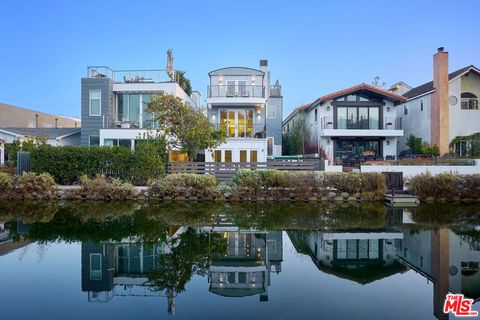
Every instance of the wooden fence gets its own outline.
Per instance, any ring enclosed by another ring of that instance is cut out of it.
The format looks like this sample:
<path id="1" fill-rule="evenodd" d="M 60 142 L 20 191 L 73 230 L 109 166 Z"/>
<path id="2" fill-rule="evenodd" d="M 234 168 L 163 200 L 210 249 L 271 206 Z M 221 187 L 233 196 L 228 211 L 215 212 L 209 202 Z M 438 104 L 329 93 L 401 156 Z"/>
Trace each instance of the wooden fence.
<path id="1" fill-rule="evenodd" d="M 294 161 L 276 160 L 265 162 L 233 162 L 229 163 L 207 162 L 167 162 L 167 174 L 180 173 L 203 174 L 211 174 L 216 176 L 217 180 L 222 181 L 228 181 L 232 179 L 238 169 L 248 169 L 252 170 L 261 169 L 271 169 L 297 171 L 316 171 L 321 170 L 322 160 L 316 159 L 314 160 L 306 160 Z"/>

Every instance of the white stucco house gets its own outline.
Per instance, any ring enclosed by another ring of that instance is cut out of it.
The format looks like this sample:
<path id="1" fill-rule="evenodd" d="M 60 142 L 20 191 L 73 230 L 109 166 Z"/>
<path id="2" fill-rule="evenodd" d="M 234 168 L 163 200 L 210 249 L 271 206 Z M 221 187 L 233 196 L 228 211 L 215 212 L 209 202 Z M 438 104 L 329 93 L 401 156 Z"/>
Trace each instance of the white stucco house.
<path id="1" fill-rule="evenodd" d="M 271 86 L 267 60 L 260 60 L 260 69 L 245 67 L 228 67 L 215 70 L 209 73 L 210 83 L 207 90 L 208 94 L 206 101 L 209 120 L 214 127 L 222 129 L 226 132 L 226 141 L 213 150 L 205 150 L 205 162 L 265 162 L 269 158 L 282 155 L 282 144 L 281 127 L 283 115 L 283 99 L 278 81 Z"/>
<path id="2" fill-rule="evenodd" d="M 302 116 L 306 119 L 311 132 L 310 137 L 311 143 L 315 145 L 316 153 L 326 156 L 330 160 L 346 163 L 355 164 L 368 160 L 395 159 L 397 155 L 397 139 L 403 136 L 403 131 L 397 117 L 397 109 L 400 104 L 406 101 L 406 97 L 363 83 L 358 85 L 323 96 L 309 104 L 298 107 L 283 121 L 283 134 L 287 134 L 295 128 L 295 123 Z"/>
<path id="3" fill-rule="evenodd" d="M 407 99 L 401 105 L 396 108 L 397 118 L 401 119 L 404 136 L 399 138 L 399 151 L 407 149 L 406 143 L 409 136 L 413 135 L 420 138 L 429 144 L 438 146 L 442 155 L 450 151 L 449 144 L 457 137 L 470 135 L 480 132 L 480 69 L 472 65 L 466 66 L 448 74 L 448 53 L 443 48 L 439 48 L 433 59 L 433 80 L 413 88 L 402 82 L 393 85 L 388 91 L 402 95 Z M 467 141 L 460 141 L 452 147 L 458 156 L 466 156 L 469 148 Z"/>

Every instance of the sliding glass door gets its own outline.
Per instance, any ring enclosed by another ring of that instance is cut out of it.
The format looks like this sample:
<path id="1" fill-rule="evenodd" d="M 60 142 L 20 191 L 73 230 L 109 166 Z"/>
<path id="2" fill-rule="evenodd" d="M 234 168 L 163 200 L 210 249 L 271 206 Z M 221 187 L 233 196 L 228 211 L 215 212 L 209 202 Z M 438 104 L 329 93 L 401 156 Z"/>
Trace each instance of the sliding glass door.
<path id="1" fill-rule="evenodd" d="M 254 123 L 253 116 L 254 110 L 228 110 L 224 109 L 220 111 L 220 115 L 219 117 L 220 121 L 219 125 L 221 129 L 225 130 L 227 137 L 253 137 L 253 127 Z"/>

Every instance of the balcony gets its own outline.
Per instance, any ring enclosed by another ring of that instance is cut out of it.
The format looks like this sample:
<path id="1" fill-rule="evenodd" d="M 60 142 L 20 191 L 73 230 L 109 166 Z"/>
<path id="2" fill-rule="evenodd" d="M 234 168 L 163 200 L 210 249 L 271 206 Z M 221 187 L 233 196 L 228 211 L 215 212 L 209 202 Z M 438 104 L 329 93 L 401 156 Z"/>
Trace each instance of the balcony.
<path id="1" fill-rule="evenodd" d="M 130 119 L 127 117 L 121 117 L 109 114 L 103 114 L 102 117 L 102 128 L 105 129 L 154 129 L 158 128 L 158 124 L 151 115 L 143 115 L 143 117 L 139 116 L 135 119 Z"/>
<path id="2" fill-rule="evenodd" d="M 368 121 L 360 121 L 355 123 L 348 120 L 344 122 L 342 128 L 338 128 L 338 124 L 335 124 L 333 117 L 329 116 L 322 117 L 320 123 L 321 135 L 326 136 L 375 136 L 394 137 L 403 136 L 402 124 L 401 123 L 401 118 L 389 117 L 385 117 L 383 123 L 383 127 L 379 128 L 377 120 L 377 125 Z"/>
<path id="3" fill-rule="evenodd" d="M 255 138 L 259 139 L 266 138 L 265 130 L 265 126 L 263 123 L 253 124 L 248 124 L 240 125 L 236 123 L 232 124 L 226 123 L 212 123 L 212 126 L 217 130 L 221 129 L 226 132 L 226 138 Z"/>
<path id="4" fill-rule="evenodd" d="M 87 69 L 87 78 L 108 78 L 112 79 L 116 83 L 152 83 L 171 82 L 172 80 L 168 75 L 165 70 L 113 70 L 106 66 L 88 66 Z"/>
<path id="5" fill-rule="evenodd" d="M 265 91 L 264 86 L 250 85 L 212 85 L 208 87 L 208 98 L 220 98 L 218 97 L 225 98 L 265 98 Z"/>

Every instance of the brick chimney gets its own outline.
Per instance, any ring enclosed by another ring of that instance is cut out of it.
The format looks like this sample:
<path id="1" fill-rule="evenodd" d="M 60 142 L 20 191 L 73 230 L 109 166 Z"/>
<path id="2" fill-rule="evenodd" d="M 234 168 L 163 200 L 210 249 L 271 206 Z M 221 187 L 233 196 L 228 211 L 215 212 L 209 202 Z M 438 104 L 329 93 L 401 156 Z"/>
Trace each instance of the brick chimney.
<path id="1" fill-rule="evenodd" d="M 441 155 L 445 154 L 449 152 L 449 119 L 448 96 L 449 87 L 448 68 L 448 52 L 444 51 L 444 47 L 440 47 L 437 52 L 433 57 L 433 86 L 435 91 L 432 96 L 431 119 L 431 145 L 438 145 Z"/>

